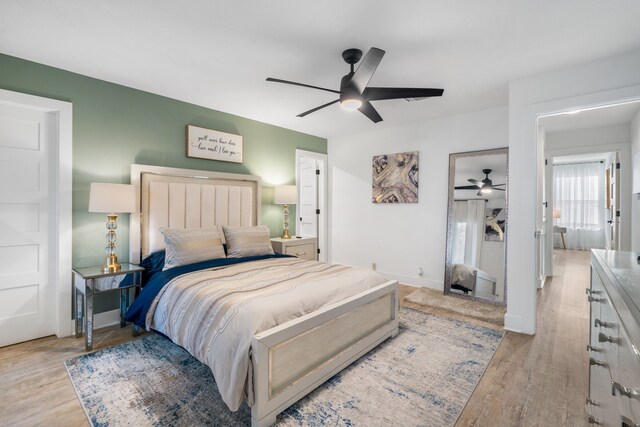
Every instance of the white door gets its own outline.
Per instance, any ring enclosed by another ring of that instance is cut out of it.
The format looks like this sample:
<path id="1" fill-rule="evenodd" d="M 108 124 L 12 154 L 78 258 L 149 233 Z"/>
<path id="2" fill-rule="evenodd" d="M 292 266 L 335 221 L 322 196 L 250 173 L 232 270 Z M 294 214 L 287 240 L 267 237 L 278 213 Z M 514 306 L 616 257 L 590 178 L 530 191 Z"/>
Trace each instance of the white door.
<path id="1" fill-rule="evenodd" d="M 297 235 L 305 237 L 318 237 L 318 199 L 317 170 L 317 160 L 306 157 L 300 157 L 298 163 L 298 189 L 299 193 L 298 208 L 298 222 Z"/>
<path id="2" fill-rule="evenodd" d="M 50 159 L 55 157 L 56 147 L 51 146 L 57 140 L 51 136 L 56 130 L 52 114 L 13 106 L 0 105 L 0 347 L 52 334 L 54 330 L 54 287 L 50 279 L 49 228 L 49 220 L 52 203 L 49 199 Z"/>
<path id="3" fill-rule="evenodd" d="M 307 237 L 316 237 L 318 245 L 318 261 L 328 262 L 329 258 L 328 249 L 328 228 L 327 171 L 328 163 L 326 154 L 318 153 L 296 149 L 296 177 L 298 192 L 298 197 L 296 229 L 296 235 Z"/>

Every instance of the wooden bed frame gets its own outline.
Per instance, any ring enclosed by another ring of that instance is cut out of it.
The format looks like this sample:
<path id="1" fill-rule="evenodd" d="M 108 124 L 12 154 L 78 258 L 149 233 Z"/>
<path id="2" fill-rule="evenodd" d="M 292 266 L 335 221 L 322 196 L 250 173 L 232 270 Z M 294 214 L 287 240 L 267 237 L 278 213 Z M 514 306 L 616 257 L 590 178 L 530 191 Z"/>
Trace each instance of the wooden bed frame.
<path id="1" fill-rule="evenodd" d="M 314 312 L 255 335 L 252 340 L 253 385 L 254 401 L 251 410 L 253 427 L 269 426 L 275 423 L 277 415 L 386 339 L 398 334 L 399 289 L 397 281 L 390 281 Z M 260 224 L 261 180 L 257 176 L 140 165 L 131 165 L 131 183 L 137 187 L 138 214 L 130 214 L 130 259 L 135 262 L 152 252 L 161 249 L 162 241 L 157 232 L 157 227 L 194 228 L 215 225 L 256 225 Z"/>

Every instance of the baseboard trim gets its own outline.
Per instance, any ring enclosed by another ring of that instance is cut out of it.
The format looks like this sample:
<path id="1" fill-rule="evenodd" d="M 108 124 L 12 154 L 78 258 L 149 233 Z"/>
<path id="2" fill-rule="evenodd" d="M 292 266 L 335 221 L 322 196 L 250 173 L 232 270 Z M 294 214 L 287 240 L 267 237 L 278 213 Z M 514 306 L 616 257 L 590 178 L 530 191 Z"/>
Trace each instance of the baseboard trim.
<path id="1" fill-rule="evenodd" d="M 398 280 L 400 284 L 416 287 L 425 287 L 433 289 L 443 290 L 443 283 L 433 280 L 421 277 L 417 277 L 382 271 L 378 270 L 377 272 L 386 278 L 393 280 Z"/>
<path id="2" fill-rule="evenodd" d="M 507 314 L 505 314 L 504 321 L 505 322 L 504 329 L 508 331 L 529 335 L 535 335 L 535 331 L 530 331 L 524 330 L 523 326 L 523 318 L 520 316 L 516 316 L 512 315 L 507 312 Z"/>

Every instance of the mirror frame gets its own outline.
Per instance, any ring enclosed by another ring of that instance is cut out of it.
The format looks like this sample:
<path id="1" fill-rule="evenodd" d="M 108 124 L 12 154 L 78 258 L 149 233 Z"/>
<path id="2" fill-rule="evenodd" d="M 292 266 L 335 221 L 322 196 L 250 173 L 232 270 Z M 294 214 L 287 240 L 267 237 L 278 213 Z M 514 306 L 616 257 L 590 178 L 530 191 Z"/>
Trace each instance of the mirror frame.
<path id="1" fill-rule="evenodd" d="M 507 230 L 504 237 L 504 289 L 502 301 L 496 301 L 470 295 L 454 295 L 487 303 L 506 306 L 507 304 L 507 259 L 508 231 L 509 195 L 509 151 L 508 147 L 484 150 L 453 153 L 449 153 L 449 175 L 447 216 L 446 239 L 445 271 L 444 282 L 444 294 L 449 294 L 453 295 L 451 291 L 452 260 L 454 227 L 454 198 L 455 176 L 455 166 L 456 160 L 462 158 L 487 156 L 492 155 L 506 154 L 506 169 L 505 214 L 505 230 Z"/>

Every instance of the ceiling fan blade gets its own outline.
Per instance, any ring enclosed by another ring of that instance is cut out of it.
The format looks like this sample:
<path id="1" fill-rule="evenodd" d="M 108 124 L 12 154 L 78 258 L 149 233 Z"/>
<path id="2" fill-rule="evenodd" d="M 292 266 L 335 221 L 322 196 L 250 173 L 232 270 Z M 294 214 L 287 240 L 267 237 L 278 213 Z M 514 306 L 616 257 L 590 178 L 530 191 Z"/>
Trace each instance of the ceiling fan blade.
<path id="1" fill-rule="evenodd" d="M 350 83 L 358 90 L 359 94 L 363 93 L 367 85 L 371 79 L 382 59 L 386 51 L 373 47 L 367 52 L 367 53 L 352 77 Z"/>
<path id="2" fill-rule="evenodd" d="M 478 186 L 474 185 L 470 186 L 458 186 L 454 187 L 454 189 L 459 190 L 477 190 L 478 188 Z"/>
<path id="3" fill-rule="evenodd" d="M 479 192 L 478 190 L 477 196 L 482 196 L 483 194 L 481 190 Z"/>
<path id="4" fill-rule="evenodd" d="M 382 118 L 377 111 L 370 102 L 367 101 L 366 100 L 358 110 L 375 123 L 377 123 L 383 120 Z"/>
<path id="5" fill-rule="evenodd" d="M 499 186 L 504 186 L 507 184 L 502 183 L 504 184 L 493 184 L 494 187 Z"/>
<path id="6" fill-rule="evenodd" d="M 431 97 L 442 96 L 444 89 L 426 88 L 394 88 L 372 87 L 367 87 L 363 94 L 364 98 L 371 101 L 376 100 L 400 99 L 415 100 Z"/>
<path id="7" fill-rule="evenodd" d="M 316 107 L 310 110 L 309 110 L 297 115 L 297 117 L 303 117 L 314 112 L 331 105 L 335 103 L 339 102 L 339 99 L 332 101 L 323 105 Z"/>
<path id="8" fill-rule="evenodd" d="M 305 87 L 321 90 L 330 92 L 338 94 L 340 94 L 340 91 L 314 86 L 296 82 L 279 79 L 271 78 L 267 78 L 266 81 L 274 82 Z"/>
<path id="9" fill-rule="evenodd" d="M 480 181 L 473 179 L 468 179 L 468 183 L 469 182 L 473 184 L 479 188 L 480 188 L 485 185 L 484 184 L 482 181 Z"/>
<path id="10" fill-rule="evenodd" d="M 505 189 L 497 188 L 496 189 L 494 185 L 493 190 L 502 191 L 506 191 Z"/>

